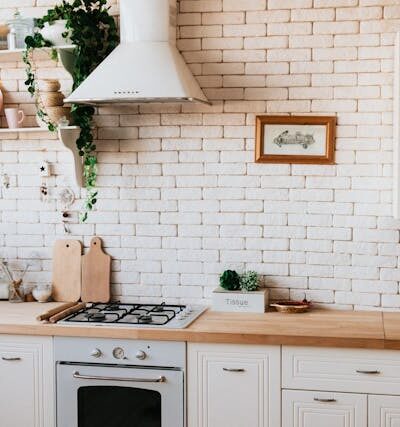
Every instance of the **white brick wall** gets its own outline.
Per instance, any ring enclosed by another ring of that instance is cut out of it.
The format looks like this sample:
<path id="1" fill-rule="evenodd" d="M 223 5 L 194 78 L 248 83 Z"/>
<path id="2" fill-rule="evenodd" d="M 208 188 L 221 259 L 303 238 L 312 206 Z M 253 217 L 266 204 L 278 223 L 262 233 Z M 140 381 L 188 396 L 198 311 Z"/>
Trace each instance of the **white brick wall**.
<path id="1" fill-rule="evenodd" d="M 168 301 L 207 302 L 221 272 L 226 268 L 258 270 L 275 298 L 309 298 L 325 306 L 341 308 L 400 309 L 400 263 L 399 222 L 391 219 L 393 43 L 395 31 L 400 31 L 399 0 L 180 0 L 178 46 L 213 105 L 144 105 L 121 108 L 102 107 L 97 118 L 99 161 L 99 201 L 97 211 L 91 214 L 87 224 L 71 224 L 72 237 L 81 238 L 87 247 L 93 234 L 102 235 L 107 251 L 114 257 L 112 282 L 114 296 L 128 301 L 164 299 Z M 51 277 L 51 248 L 56 238 L 65 238 L 55 203 L 40 203 L 36 167 L 39 161 L 48 159 L 56 176 L 48 180 L 53 194 L 70 183 L 68 158 L 59 143 L 46 133 L 18 139 L 11 134 L 0 142 L 0 172 L 10 175 L 11 185 L 1 196 L 0 255 L 21 266 L 26 260 L 32 264 L 26 278 L 30 282 L 49 281 Z M 336 166 L 254 164 L 254 116 L 261 113 L 298 114 L 338 114 Z M 23 90 L 24 71 L 21 62 L 0 63 L 1 86 L 5 91 L 6 104 L 22 106 L 28 115 L 28 124 L 34 124 L 34 109 Z M 26 14 L 38 16 L 53 2 L 46 0 L 2 0 L 0 7 L 0 20 L 9 19 L 17 6 Z M 67 73 L 47 60 L 40 64 L 39 76 L 60 78 L 65 91 L 69 84 Z M 74 188 L 79 198 L 85 191 Z"/>

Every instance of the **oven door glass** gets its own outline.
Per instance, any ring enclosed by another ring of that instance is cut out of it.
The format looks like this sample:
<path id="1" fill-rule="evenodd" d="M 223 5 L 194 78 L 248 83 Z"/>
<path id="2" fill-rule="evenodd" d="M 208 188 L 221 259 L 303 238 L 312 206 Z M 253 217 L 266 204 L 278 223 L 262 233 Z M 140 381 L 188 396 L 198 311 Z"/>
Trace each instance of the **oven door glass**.
<path id="1" fill-rule="evenodd" d="M 66 364 L 58 364 L 57 369 L 57 427 L 183 427 L 184 412 L 183 401 L 184 396 L 183 381 L 183 372 L 176 370 L 163 370 L 140 368 Z"/>

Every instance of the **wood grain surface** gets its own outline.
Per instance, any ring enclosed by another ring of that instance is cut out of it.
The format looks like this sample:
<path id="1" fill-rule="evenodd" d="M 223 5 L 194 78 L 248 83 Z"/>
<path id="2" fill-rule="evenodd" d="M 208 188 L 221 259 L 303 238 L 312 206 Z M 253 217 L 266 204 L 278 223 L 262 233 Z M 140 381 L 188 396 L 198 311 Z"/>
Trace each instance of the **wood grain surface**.
<path id="1" fill-rule="evenodd" d="M 81 298 L 83 302 L 91 302 L 106 303 L 110 301 L 110 285 L 111 263 L 111 257 L 103 252 L 102 247 L 102 240 L 98 237 L 94 237 L 91 241 L 89 252 L 82 256 L 82 287 Z"/>
<path id="2" fill-rule="evenodd" d="M 53 286 L 52 296 L 55 302 L 75 302 L 79 300 L 81 295 L 81 263 L 82 245 L 80 241 L 76 240 L 59 240 L 55 242 L 53 253 L 53 278 L 52 282 Z"/>
<path id="3" fill-rule="evenodd" d="M 62 304 L 56 303 L 39 304 L 35 303 L 11 304 L 7 302 L 0 302 L 0 334 L 9 334 L 91 337 L 125 339 L 133 339 L 219 343 L 292 345 L 331 347 L 366 348 L 382 349 L 387 348 L 400 349 L 400 313 L 333 311 L 316 310 L 308 313 L 289 315 L 273 312 L 263 314 L 221 313 L 208 311 L 186 329 L 176 330 L 127 327 L 106 327 L 98 328 L 87 326 L 71 326 L 44 324 L 37 321 L 36 316 Z"/>

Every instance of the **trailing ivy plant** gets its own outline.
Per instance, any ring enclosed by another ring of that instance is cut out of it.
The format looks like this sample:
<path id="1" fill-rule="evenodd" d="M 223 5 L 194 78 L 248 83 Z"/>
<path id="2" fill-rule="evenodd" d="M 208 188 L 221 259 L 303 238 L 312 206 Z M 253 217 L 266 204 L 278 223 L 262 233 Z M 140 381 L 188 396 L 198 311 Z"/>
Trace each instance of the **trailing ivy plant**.
<path id="1" fill-rule="evenodd" d="M 49 10 L 46 15 L 36 21 L 36 25 L 40 30 L 46 23 L 50 25 L 60 19 L 66 20 L 66 31 L 63 35 L 64 38 L 69 38 L 75 47 L 73 52 L 75 59 L 72 75 L 73 81 L 72 90 L 76 89 L 118 44 L 119 39 L 115 20 L 109 13 L 109 8 L 106 0 L 74 0 L 70 2 L 62 0 L 62 3 Z M 73 104 L 71 110 L 72 117 L 75 124 L 81 128 L 81 132 L 77 141 L 77 149 L 83 158 L 85 183 L 87 194 L 84 209 L 81 215 L 81 221 L 85 222 L 88 216 L 88 212 L 92 210 L 97 201 L 96 181 L 97 177 L 97 158 L 95 152 L 96 148 L 92 130 L 95 107 Z M 33 59 L 33 52 L 35 48 L 51 47 L 51 43 L 43 38 L 39 32 L 34 35 L 26 38 L 26 49 L 24 53 L 24 60 L 27 66 L 27 79 L 25 83 L 28 87 L 28 91 L 34 96 L 38 109 L 38 115 L 48 126 L 49 130 L 57 130 L 57 124 L 51 123 L 41 102 L 35 75 L 36 68 Z M 53 49 L 50 56 L 57 59 L 57 53 Z"/>

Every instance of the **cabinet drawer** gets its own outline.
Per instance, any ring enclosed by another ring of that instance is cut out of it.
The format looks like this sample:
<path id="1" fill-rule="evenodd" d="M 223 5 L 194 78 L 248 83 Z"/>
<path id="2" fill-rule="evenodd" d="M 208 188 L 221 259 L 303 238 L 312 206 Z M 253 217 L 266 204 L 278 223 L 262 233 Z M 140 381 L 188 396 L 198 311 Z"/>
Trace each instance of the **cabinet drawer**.
<path id="1" fill-rule="evenodd" d="M 282 427 L 320 427 L 324 426 L 335 427 L 367 427 L 367 396 L 358 394 L 322 392 L 314 391 L 302 391 L 284 390 L 282 393 Z"/>
<path id="2" fill-rule="evenodd" d="M 310 390 L 355 392 L 364 393 L 400 395 L 400 352 L 385 350 L 363 350 L 327 348 L 321 349 L 317 348 L 297 347 L 284 346 L 282 350 L 282 382 L 284 388 Z"/>

